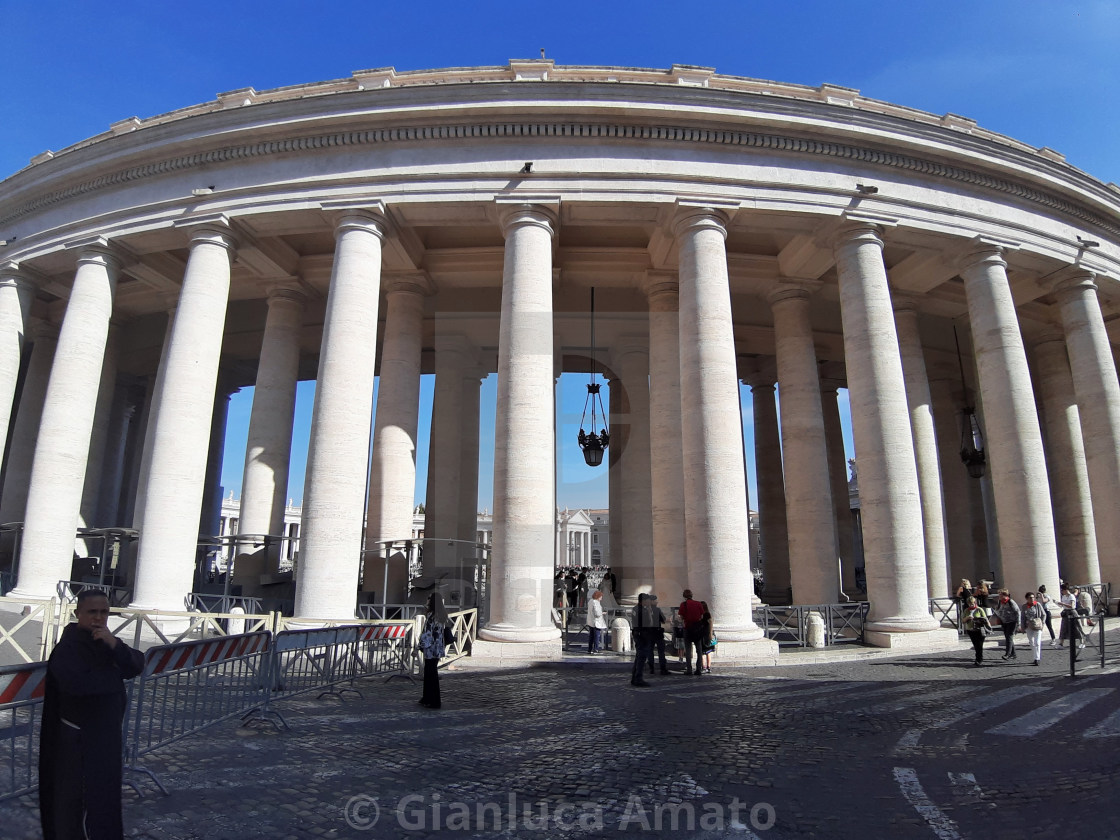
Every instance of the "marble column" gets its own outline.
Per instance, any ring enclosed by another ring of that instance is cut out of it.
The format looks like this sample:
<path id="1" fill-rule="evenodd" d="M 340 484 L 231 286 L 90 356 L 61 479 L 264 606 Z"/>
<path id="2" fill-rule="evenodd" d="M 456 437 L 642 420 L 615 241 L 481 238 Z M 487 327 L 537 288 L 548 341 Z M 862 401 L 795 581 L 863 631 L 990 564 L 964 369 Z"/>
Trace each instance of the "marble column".
<path id="1" fill-rule="evenodd" d="M 108 438 L 105 453 L 105 469 L 101 479 L 99 491 L 100 503 L 97 512 L 97 520 L 109 527 L 123 527 L 123 520 L 121 516 L 121 500 L 126 471 L 129 442 L 133 437 L 135 419 L 142 395 L 134 379 L 128 378 L 117 387 L 110 417 Z"/>
<path id="2" fill-rule="evenodd" d="M 665 604 L 672 605 L 687 585 L 682 453 L 676 442 L 681 440 L 680 368 L 678 286 L 676 273 L 650 272 L 646 276 L 645 291 L 649 307 L 649 406 L 650 480 L 652 515 L 652 547 L 654 567 L 654 591 Z"/>
<path id="3" fill-rule="evenodd" d="M 425 531 L 430 541 L 425 550 L 425 576 L 458 578 L 458 563 L 462 547 L 456 543 L 458 528 L 462 448 L 462 389 L 468 344 L 464 335 L 440 334 L 435 337 L 435 385 L 433 393 L 429 449 L 429 502 L 425 511 Z"/>
<path id="4" fill-rule="evenodd" d="M 621 579 L 621 573 L 626 564 L 626 559 L 622 535 L 623 517 L 623 467 L 621 453 L 627 444 L 629 425 L 622 420 L 627 414 L 623 385 L 618 375 L 607 373 L 609 426 L 611 441 L 607 449 L 608 476 L 609 542 L 610 549 L 609 564 L 619 584 L 620 596 L 626 583 Z"/>
<path id="5" fill-rule="evenodd" d="M 382 593 L 379 599 L 389 603 L 402 603 L 406 594 L 409 575 L 409 559 L 403 547 L 386 557 L 382 543 L 410 540 L 415 496 L 417 433 L 419 404 L 424 298 L 431 290 L 431 283 L 423 272 L 396 274 L 386 278 L 386 315 L 377 391 L 367 509 L 363 590 Z"/>
<path id="6" fill-rule="evenodd" d="M 85 470 L 78 522 L 78 528 L 103 528 L 109 526 L 109 522 L 98 519 L 101 485 L 106 469 L 106 448 L 108 444 L 111 416 L 117 387 L 119 327 L 110 323 L 103 359 L 100 382 L 98 387 Z M 74 551 L 81 557 L 101 556 L 106 546 L 103 538 L 77 538 L 74 544 Z"/>
<path id="7" fill-rule="evenodd" d="M 960 458 L 960 448 L 962 437 L 960 402 L 957 391 L 959 382 L 955 373 L 946 372 L 932 376 L 929 380 L 942 485 L 950 572 L 950 583 L 954 592 L 962 579 L 968 579 L 974 586 L 987 571 L 986 539 L 981 548 L 975 543 L 973 533 L 973 508 L 971 498 L 973 482 Z"/>
<path id="8" fill-rule="evenodd" d="M 1116 513 L 1115 503 L 1120 497 L 1120 385 L 1101 311 L 1094 274 L 1074 267 L 1058 280 L 1056 294 L 1067 346 L 1080 418 L 1093 508 L 1101 581 L 1120 587 L 1120 517 Z M 1086 580 L 1082 583 L 1094 583 L 1098 580 Z"/>
<path id="9" fill-rule="evenodd" d="M 838 400 L 838 390 L 840 383 L 834 380 L 821 380 L 821 401 L 826 440 L 830 486 L 836 532 L 837 550 L 840 563 L 840 580 L 843 591 L 851 596 L 857 595 L 855 570 L 853 525 L 848 488 L 848 470 Z"/>
<path id="10" fill-rule="evenodd" d="M 479 458 L 480 410 L 480 392 L 481 380 L 476 372 L 464 377 L 461 384 L 462 399 L 461 424 L 461 434 L 457 530 L 458 539 L 477 543 Z M 477 556 L 473 549 L 472 556 Z"/>
<path id="11" fill-rule="evenodd" d="M 764 583 L 764 601 L 773 604 L 791 604 L 791 583 L 785 490 L 781 446 L 775 398 L 775 387 L 772 378 L 756 376 L 749 379 L 753 401 L 754 432 L 759 512 L 759 529 L 762 546 Z"/>
<path id="12" fill-rule="evenodd" d="M 962 259 L 960 273 L 965 285 L 980 391 L 983 399 L 988 462 L 997 517 L 1000 552 L 1003 563 L 1002 585 L 1015 593 L 1023 593 L 1044 583 L 1049 591 L 1056 591 L 1059 583 L 1052 510 L 1040 430 L 1026 358 L 1001 246 L 978 241 L 974 250 Z"/>
<path id="13" fill-rule="evenodd" d="M 136 490 L 133 495 L 132 528 L 142 532 L 144 508 L 147 498 L 147 488 L 150 475 L 152 451 L 156 427 L 155 410 L 161 403 L 168 354 L 175 316 L 175 307 L 168 310 L 159 363 L 155 376 L 150 378 L 145 404 L 142 414 L 143 437 L 134 481 Z"/>
<path id="14" fill-rule="evenodd" d="M 1037 371 L 1037 386 L 1043 414 L 1048 473 L 1053 504 L 1059 568 L 1064 580 L 1083 583 L 1100 582 L 1100 570 L 1092 498 L 1079 410 L 1064 338 L 1059 329 L 1051 328 L 1044 331 L 1032 345 Z"/>
<path id="15" fill-rule="evenodd" d="M 229 294 L 231 263 L 236 245 L 224 218 L 190 226 L 189 255 L 177 309 L 168 337 L 160 387 L 148 422 L 153 425 L 137 558 L 133 606 L 140 609 L 182 610 L 184 596 L 191 591 L 197 553 L 199 519 L 203 500 L 224 322 Z"/>
<path id="16" fill-rule="evenodd" d="M 25 336 L 28 328 L 31 307 L 35 288 L 14 263 L 0 264 L 0 453 L 7 441 L 11 418 L 14 412 L 14 401 Z"/>
<path id="17" fill-rule="evenodd" d="M 284 509 L 286 504 L 300 354 L 300 340 L 306 297 L 296 288 L 279 285 L 270 289 L 267 299 L 268 307 L 256 377 L 247 438 L 239 515 L 239 533 L 255 535 L 282 535 Z M 261 574 L 277 572 L 284 544 L 275 542 L 256 550 L 244 544 L 237 547 L 233 581 L 243 587 L 243 594 L 259 594 Z"/>
<path id="18" fill-rule="evenodd" d="M 857 222 L 839 230 L 835 242 L 846 366 L 859 484 L 868 598 L 871 604 L 868 626 L 873 644 L 894 645 L 894 633 L 937 630 L 940 626 L 929 613 L 920 495 L 904 378 L 878 228 Z"/>
<path id="19" fill-rule="evenodd" d="M 4 477 L 3 493 L 0 497 L 0 524 L 24 521 L 32 466 L 45 397 L 58 341 L 58 327 L 45 321 L 32 322 L 30 333 L 32 340 L 31 354 L 11 434 L 11 439 Z"/>
<path id="20" fill-rule="evenodd" d="M 495 429 L 495 445 L 491 620 L 478 636 L 488 642 L 548 642 L 550 649 L 560 633 L 551 620 L 554 533 L 556 525 L 555 496 L 554 360 L 552 243 L 557 221 L 551 210 L 542 205 L 501 203 L 498 208 L 505 242 L 498 362 L 498 387 Z"/>
<path id="21" fill-rule="evenodd" d="M 749 520 L 735 350 L 725 244 L 728 218 L 724 211 L 706 206 L 686 206 L 682 201 L 673 228 L 679 249 L 679 315 L 682 442 L 686 538 L 689 585 L 699 599 L 707 594 L 721 644 L 760 640 L 764 632 L 752 620 L 753 579 L 749 567 Z"/>
<path id="22" fill-rule="evenodd" d="M 60 332 L 44 401 L 31 473 L 17 584 L 11 597 L 49 598 L 55 595 L 57 582 L 70 579 L 86 467 L 115 291 L 122 263 L 106 240 L 99 238 L 81 244 L 76 274 Z"/>
<path id="23" fill-rule="evenodd" d="M 629 430 L 625 446 L 621 452 L 623 488 L 622 494 L 623 516 L 622 538 L 625 546 L 626 565 L 619 575 L 623 596 L 636 598 L 638 594 L 654 592 L 654 557 L 652 520 L 649 364 L 649 351 L 643 338 L 622 336 L 612 364 L 621 376 L 628 403 Z M 666 593 L 667 598 L 675 598 L 677 593 Z"/>
<path id="24" fill-rule="evenodd" d="M 774 322 L 787 526 L 792 601 L 796 604 L 830 604 L 839 602 L 838 549 L 836 539 L 835 512 L 832 499 L 827 444 L 816 355 L 809 313 L 809 298 L 818 283 L 784 280 L 768 295 Z"/>
<path id="25" fill-rule="evenodd" d="M 336 245 L 324 324 L 308 454 L 297 579 L 295 615 L 328 619 L 348 619 L 355 615 L 373 402 L 376 358 L 375 354 L 382 261 L 382 241 L 388 233 L 384 207 L 343 211 L 335 229 Z"/>
<path id="26" fill-rule="evenodd" d="M 949 579 L 948 559 L 946 550 L 944 509 L 936 433 L 932 410 L 932 400 L 921 341 L 915 299 L 897 292 L 893 297 L 895 320 L 902 366 L 919 487 L 926 562 L 928 594 L 931 599 L 951 596 L 957 587 Z"/>

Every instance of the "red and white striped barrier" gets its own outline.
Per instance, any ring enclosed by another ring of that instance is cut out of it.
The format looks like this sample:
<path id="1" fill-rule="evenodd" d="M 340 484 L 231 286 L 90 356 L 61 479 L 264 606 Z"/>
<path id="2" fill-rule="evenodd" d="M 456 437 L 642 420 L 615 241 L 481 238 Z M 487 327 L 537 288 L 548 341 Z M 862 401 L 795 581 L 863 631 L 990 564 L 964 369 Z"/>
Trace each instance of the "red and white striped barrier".
<path id="1" fill-rule="evenodd" d="M 47 666 L 44 662 L 14 666 L 7 666 L 0 668 L 0 707 L 12 704 L 41 699 L 44 693 L 47 670 Z"/>

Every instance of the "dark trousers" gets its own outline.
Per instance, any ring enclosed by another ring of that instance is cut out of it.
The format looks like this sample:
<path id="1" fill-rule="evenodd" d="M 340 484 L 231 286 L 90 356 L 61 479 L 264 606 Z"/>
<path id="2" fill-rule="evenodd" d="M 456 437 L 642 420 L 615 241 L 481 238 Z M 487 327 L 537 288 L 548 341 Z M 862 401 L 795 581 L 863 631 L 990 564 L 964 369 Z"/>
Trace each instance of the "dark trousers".
<path id="1" fill-rule="evenodd" d="M 655 669 L 654 653 L 655 649 L 659 660 L 660 671 L 664 673 L 668 671 L 665 650 L 665 640 L 662 632 L 652 643 L 647 660 L 651 674 Z"/>
<path id="2" fill-rule="evenodd" d="M 974 649 L 976 663 L 981 663 L 983 660 L 983 648 L 985 637 L 984 633 L 980 630 L 971 630 L 967 632 Z"/>
<path id="3" fill-rule="evenodd" d="M 588 653 L 602 649 L 602 634 L 603 632 L 601 628 L 589 627 L 589 632 Z"/>
<path id="4" fill-rule="evenodd" d="M 632 684 L 636 684 L 644 681 L 644 670 L 647 660 L 651 659 L 653 650 L 651 640 L 643 637 L 643 634 L 636 634 L 635 644 L 636 651 L 632 669 Z"/>
<path id="5" fill-rule="evenodd" d="M 703 653 L 705 645 L 704 628 L 698 624 L 685 629 L 686 651 L 686 671 L 700 673 L 703 667 Z M 695 651 L 696 659 L 695 669 L 693 669 L 692 662 L 693 651 Z"/>
<path id="6" fill-rule="evenodd" d="M 433 708 L 439 708 L 441 704 L 441 699 L 438 670 L 438 659 L 426 659 L 424 661 L 423 690 L 421 702 Z"/>
<path id="7" fill-rule="evenodd" d="M 1052 617 L 1048 609 L 1044 609 L 1044 618 L 1046 629 L 1048 630 L 1051 642 L 1055 639 L 1055 632 L 1052 625 Z"/>
<path id="8" fill-rule="evenodd" d="M 1015 658 L 1016 654 L 1015 652 L 1014 637 L 1017 628 L 1014 622 L 1004 622 L 1001 626 L 1004 635 L 1005 649 L 1005 655 L 1009 658 Z"/>

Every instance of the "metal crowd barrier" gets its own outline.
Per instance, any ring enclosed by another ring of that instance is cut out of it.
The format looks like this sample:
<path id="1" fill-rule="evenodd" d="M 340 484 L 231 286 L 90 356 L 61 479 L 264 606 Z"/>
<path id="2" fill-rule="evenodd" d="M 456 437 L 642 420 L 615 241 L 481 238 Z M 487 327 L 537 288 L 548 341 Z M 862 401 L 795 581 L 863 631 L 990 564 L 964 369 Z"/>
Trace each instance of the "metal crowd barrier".
<path id="1" fill-rule="evenodd" d="M 844 644 L 862 644 L 864 640 L 864 626 L 870 605 L 866 602 L 854 602 L 843 604 L 797 605 L 780 607 L 766 605 L 753 609 L 755 623 L 765 630 L 767 638 L 777 641 L 780 646 L 807 646 L 806 630 L 808 614 L 816 612 L 824 619 L 825 646 Z"/>
<path id="2" fill-rule="evenodd" d="M 47 668 L 44 662 L 0 667 L 0 763 L 0 802 L 32 792 L 38 787 L 37 767 L 41 713 Z"/>
<path id="3" fill-rule="evenodd" d="M 1106 667 L 1105 627 L 1107 614 L 1103 611 L 1088 615 L 1080 614 L 1069 618 L 1071 629 L 1068 640 L 1070 677 L 1076 677 L 1079 663 L 1083 668 L 1098 661 L 1101 668 Z"/>
<path id="4" fill-rule="evenodd" d="M 55 635 L 59 611 L 59 602 L 55 599 L 30 603 L 23 599 L 14 599 L 3 597 L 0 601 L 17 606 L 23 610 L 22 614 L 14 610 L 1 613 L 6 619 L 5 623 L 11 622 L 11 626 L 6 628 L 0 623 L 0 652 L 10 648 L 20 660 L 26 663 L 45 661 L 56 639 Z M 37 634 L 37 641 L 33 644 L 28 640 L 21 644 L 15 635 L 25 629 L 30 634 L 36 622 L 40 623 Z"/>
<path id="5" fill-rule="evenodd" d="M 931 614 L 941 627 L 945 627 L 947 621 L 951 628 L 956 630 L 959 636 L 964 635 L 964 629 L 961 614 L 961 604 L 959 599 L 951 597 L 929 598 L 929 609 Z"/>
<path id="6" fill-rule="evenodd" d="M 1087 591 L 1091 594 L 1092 600 L 1092 612 L 1097 613 L 1107 613 L 1110 607 L 1111 587 L 1111 583 L 1076 585 L 1070 587 L 1076 588 L 1082 591 Z"/>
<path id="7" fill-rule="evenodd" d="M 199 593 L 191 592 L 185 598 L 185 605 L 189 611 L 229 614 L 236 608 L 252 615 L 261 615 L 267 612 L 263 606 L 262 599 L 257 597 Z"/>
<path id="8" fill-rule="evenodd" d="M 127 749 L 127 768 L 148 774 L 166 795 L 166 791 L 154 774 L 139 765 L 140 757 L 225 719 L 246 713 L 267 701 L 271 634 L 263 631 L 219 639 L 188 642 L 153 647 L 146 652 L 144 672 L 133 682 L 131 711 L 126 730 L 129 737 Z"/>
<path id="9" fill-rule="evenodd" d="M 131 600 L 131 590 L 123 587 L 118 587 L 108 584 L 92 582 L 88 583 L 77 581 L 59 581 L 56 588 L 59 599 L 65 603 L 75 604 L 78 593 L 88 589 L 95 589 L 104 592 L 111 607 L 125 607 Z"/>
<path id="10" fill-rule="evenodd" d="M 424 613 L 425 606 L 421 604 L 403 604 L 375 603 L 373 604 L 359 604 L 356 613 L 360 619 L 377 621 L 394 620 L 410 620 Z"/>

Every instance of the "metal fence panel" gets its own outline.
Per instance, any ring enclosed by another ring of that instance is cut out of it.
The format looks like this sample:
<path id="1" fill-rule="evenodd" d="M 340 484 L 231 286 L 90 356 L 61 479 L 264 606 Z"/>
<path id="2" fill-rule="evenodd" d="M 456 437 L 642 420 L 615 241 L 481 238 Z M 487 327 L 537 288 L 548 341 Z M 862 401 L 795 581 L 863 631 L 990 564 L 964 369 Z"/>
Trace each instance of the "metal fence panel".
<path id="1" fill-rule="evenodd" d="M 39 662 L 27 665 L 0 666 L 0 758 L 0 802 L 34 791 L 38 785 L 37 767 L 41 713 L 47 668 L 46 663 Z"/>

